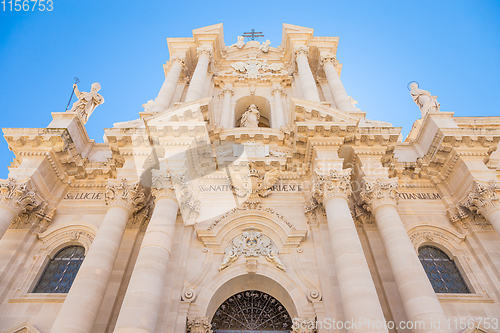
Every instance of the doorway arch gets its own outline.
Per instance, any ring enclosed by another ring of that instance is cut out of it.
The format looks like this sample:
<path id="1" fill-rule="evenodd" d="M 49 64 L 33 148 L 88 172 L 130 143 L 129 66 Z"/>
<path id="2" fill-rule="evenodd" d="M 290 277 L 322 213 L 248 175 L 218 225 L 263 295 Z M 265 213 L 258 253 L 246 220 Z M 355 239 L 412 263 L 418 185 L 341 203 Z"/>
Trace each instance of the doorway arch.
<path id="1" fill-rule="evenodd" d="M 291 331 L 292 323 L 290 315 L 286 309 L 277 299 L 266 293 L 256 290 L 247 290 L 233 295 L 227 299 L 219 306 L 214 315 L 211 322 L 214 333 L 238 333 L 242 332 L 247 333 L 274 332 L 287 333 Z"/>

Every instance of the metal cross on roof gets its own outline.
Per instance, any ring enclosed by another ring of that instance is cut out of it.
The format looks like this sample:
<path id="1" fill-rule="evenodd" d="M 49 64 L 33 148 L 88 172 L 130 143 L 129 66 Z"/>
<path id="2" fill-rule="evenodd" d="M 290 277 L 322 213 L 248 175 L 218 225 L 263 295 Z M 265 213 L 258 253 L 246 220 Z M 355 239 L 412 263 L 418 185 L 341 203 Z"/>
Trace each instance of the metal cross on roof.
<path id="1" fill-rule="evenodd" d="M 252 29 L 251 32 L 245 32 L 243 33 L 243 37 L 246 37 L 253 41 L 254 40 L 255 40 L 259 37 L 263 37 L 265 36 L 261 33 L 263 32 L 256 32 L 255 29 Z"/>

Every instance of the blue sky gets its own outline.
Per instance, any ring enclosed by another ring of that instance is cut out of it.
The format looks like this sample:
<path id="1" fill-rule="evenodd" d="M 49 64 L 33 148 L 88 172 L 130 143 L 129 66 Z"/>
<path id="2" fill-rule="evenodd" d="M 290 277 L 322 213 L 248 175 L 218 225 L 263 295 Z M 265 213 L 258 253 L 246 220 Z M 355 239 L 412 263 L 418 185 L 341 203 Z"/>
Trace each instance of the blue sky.
<path id="1" fill-rule="evenodd" d="M 106 102 L 97 108 L 86 126 L 91 138 L 101 143 L 105 128 L 116 122 L 136 119 L 143 103 L 156 96 L 164 79 L 162 66 L 169 58 L 165 37 L 190 37 L 192 29 L 223 22 L 226 46 L 235 43 L 238 35 L 253 28 L 264 33 L 274 47 L 281 43 L 282 22 L 314 28 L 316 36 L 340 36 L 337 58 L 343 63 L 342 79 L 348 93 L 359 102 L 358 107 L 367 113 L 367 118 L 388 121 L 403 128 L 403 134 L 407 135 L 413 122 L 420 117 L 419 109 L 413 102 L 406 87 L 409 81 L 417 80 L 422 88 L 438 96 L 442 111 L 454 111 L 456 116 L 499 116 L 500 60 L 500 1 L 486 0 L 476 1 L 448 0 L 418 1 L 240 1 L 99 1 L 53 0 L 53 11 L 11 12 L 0 3 L 0 127 L 46 127 L 51 121 L 50 113 L 64 111 L 72 90 L 73 77 L 80 77 L 80 90 L 88 91 L 93 82 L 100 82 Z M 7 178 L 7 167 L 14 158 L 3 138 L 0 142 L 0 178 Z"/>

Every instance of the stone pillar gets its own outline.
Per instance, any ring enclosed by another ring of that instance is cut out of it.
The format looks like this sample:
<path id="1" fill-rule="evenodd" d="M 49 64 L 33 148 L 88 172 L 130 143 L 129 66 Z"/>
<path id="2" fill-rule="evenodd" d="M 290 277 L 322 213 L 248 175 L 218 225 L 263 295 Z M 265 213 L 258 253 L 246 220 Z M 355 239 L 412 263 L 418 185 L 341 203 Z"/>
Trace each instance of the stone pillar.
<path id="1" fill-rule="evenodd" d="M 273 85 L 273 89 L 272 93 L 274 97 L 274 104 L 275 108 L 274 108 L 276 124 L 272 124 L 272 127 L 280 129 L 282 126 L 286 126 L 286 122 L 285 111 L 284 111 L 282 98 L 283 90 L 282 86 L 278 83 L 277 83 Z"/>
<path id="2" fill-rule="evenodd" d="M 296 60 L 299 73 L 299 77 L 304 97 L 304 99 L 315 102 L 320 102 L 318 91 L 315 80 L 310 68 L 308 61 L 308 52 L 309 48 L 306 46 L 301 46 L 295 50 Z"/>
<path id="3" fill-rule="evenodd" d="M 335 68 L 336 58 L 333 54 L 329 54 L 322 56 L 322 60 L 324 69 L 331 92 L 333 96 L 334 101 L 337 108 L 342 111 L 356 111 L 355 107 L 352 104 L 348 95 L 347 94 L 338 74 Z"/>
<path id="4" fill-rule="evenodd" d="M 224 88 L 222 91 L 221 95 L 223 99 L 222 105 L 222 109 L 220 118 L 220 122 L 221 126 L 225 128 L 225 129 L 234 128 L 235 117 L 234 113 L 234 109 L 231 108 L 231 99 L 234 94 L 232 88 L 233 88 L 232 84 L 225 84 Z"/>
<path id="5" fill-rule="evenodd" d="M 326 172 L 316 171 L 313 193 L 320 197 L 326 212 L 333 252 L 334 262 L 346 321 L 358 324 L 357 328 L 352 328 L 347 331 L 360 333 L 373 332 L 388 332 L 382 324 L 385 320 L 377 294 L 362 247 L 348 204 L 348 198 L 352 192 L 350 180 L 351 169 Z"/>
<path id="6" fill-rule="evenodd" d="M 89 249 L 70 290 L 52 327 L 51 333 L 91 333 L 105 294 L 126 226 L 128 220 L 133 212 L 143 207 L 146 198 L 139 183 L 130 185 L 123 179 L 120 183 L 114 181 L 107 184 L 106 202 L 109 207 L 92 244 Z"/>
<path id="7" fill-rule="evenodd" d="M 468 192 L 464 200 L 460 203 L 469 209 L 469 210 L 474 211 L 484 216 L 487 221 L 491 223 L 495 230 L 500 235 L 500 197 L 498 194 L 500 188 L 493 179 L 487 184 L 480 183 L 476 181 L 474 190 Z"/>
<path id="8" fill-rule="evenodd" d="M 115 327 L 115 333 L 151 333 L 155 332 L 167 272 L 167 266 L 170 254 L 178 207 L 170 173 L 153 170 L 153 178 L 152 191 L 155 198 L 155 206 L 153 214 L 146 231 L 138 256 Z"/>
<path id="9" fill-rule="evenodd" d="M 211 324 L 208 317 L 197 317 L 193 318 L 188 318 L 187 323 L 187 333 L 214 333 L 211 329 Z"/>
<path id="10" fill-rule="evenodd" d="M 167 75 L 158 95 L 155 99 L 152 111 L 157 112 L 163 111 L 169 107 L 172 101 L 180 76 L 182 70 L 184 65 L 184 57 L 176 56 L 171 58 L 172 65 Z"/>
<path id="11" fill-rule="evenodd" d="M 411 330 L 415 333 L 436 333 L 451 332 L 447 327 L 444 313 L 431 284 L 412 244 L 397 211 L 398 193 L 397 177 L 390 179 L 381 179 L 372 182 L 365 179 L 365 187 L 361 194 L 361 199 L 373 213 L 384 244 L 387 256 L 406 315 L 408 321 L 417 322 L 423 322 L 426 326 Z M 440 323 L 439 327 L 436 323 Z"/>
<path id="12" fill-rule="evenodd" d="M 0 185 L 0 240 L 10 225 L 19 214 L 33 209 L 36 205 L 36 200 L 35 191 L 29 190 L 26 183 L 17 184 L 11 179 L 1 182 Z"/>
<path id="13" fill-rule="evenodd" d="M 185 102 L 193 101 L 201 98 L 205 87 L 205 82 L 207 75 L 208 67 L 212 54 L 212 47 L 209 45 L 205 45 L 197 48 L 198 60 L 196 67 L 191 79 L 186 97 Z"/>

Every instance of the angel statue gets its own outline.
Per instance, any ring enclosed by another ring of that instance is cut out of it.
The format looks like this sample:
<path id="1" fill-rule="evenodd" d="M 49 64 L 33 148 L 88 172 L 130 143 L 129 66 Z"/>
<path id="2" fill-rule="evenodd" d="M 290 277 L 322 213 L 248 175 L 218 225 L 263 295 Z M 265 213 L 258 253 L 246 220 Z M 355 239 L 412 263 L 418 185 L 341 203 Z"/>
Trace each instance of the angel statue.
<path id="1" fill-rule="evenodd" d="M 252 128 L 258 127 L 260 116 L 258 109 L 255 104 L 251 104 L 248 108 L 247 110 L 242 116 L 240 124 L 240 127 L 254 127 Z"/>
<path id="2" fill-rule="evenodd" d="M 440 104 L 437 100 L 437 96 L 432 96 L 430 92 L 425 90 L 419 89 L 418 83 L 414 82 L 410 85 L 411 89 L 410 93 L 412 96 L 415 103 L 419 106 L 423 118 L 428 112 L 438 112 L 440 109 Z"/>
<path id="3" fill-rule="evenodd" d="M 237 37 L 238 39 L 237 43 L 234 44 L 229 47 L 231 47 L 235 46 L 239 49 L 243 48 L 245 45 L 244 38 L 243 36 L 239 36 Z"/>
<path id="4" fill-rule="evenodd" d="M 90 92 L 81 92 L 79 91 L 76 83 L 73 85 L 75 94 L 78 99 L 73 105 L 71 109 L 66 112 L 71 112 L 76 113 L 80 115 L 84 124 L 86 123 L 96 107 L 99 105 L 104 103 L 104 99 L 98 92 L 101 88 L 99 83 L 96 82 L 92 84 Z"/>
<path id="5" fill-rule="evenodd" d="M 271 42 L 270 42 L 268 38 L 265 42 L 263 42 L 259 49 L 264 53 L 268 53 Z"/>
<path id="6" fill-rule="evenodd" d="M 280 170 L 278 169 L 268 171 L 262 179 L 257 170 L 255 170 L 253 163 L 250 163 L 250 169 L 245 177 L 241 177 L 239 174 L 235 173 L 229 177 L 229 181 L 235 194 L 239 197 L 247 197 L 246 201 L 252 209 L 254 209 L 259 206 L 261 197 L 267 197 L 271 192 L 273 187 L 280 177 Z"/>

